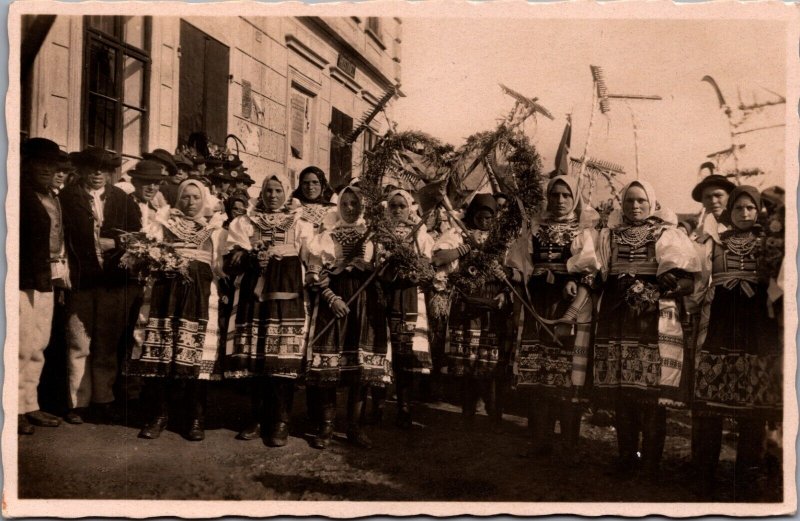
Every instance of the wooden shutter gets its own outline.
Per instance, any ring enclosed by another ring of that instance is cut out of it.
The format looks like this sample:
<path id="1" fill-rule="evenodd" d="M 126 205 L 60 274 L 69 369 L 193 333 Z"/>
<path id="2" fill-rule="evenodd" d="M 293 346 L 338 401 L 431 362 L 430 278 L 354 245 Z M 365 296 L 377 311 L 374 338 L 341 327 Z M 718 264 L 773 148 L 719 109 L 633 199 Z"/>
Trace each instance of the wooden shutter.
<path id="1" fill-rule="evenodd" d="M 344 140 L 353 129 L 353 118 L 332 107 L 332 113 L 330 129 L 332 134 L 330 158 L 330 173 L 332 186 L 337 187 L 347 184 L 350 180 L 352 172 L 352 146 L 344 143 Z"/>
<path id="2" fill-rule="evenodd" d="M 291 95 L 291 127 L 290 144 L 292 155 L 298 159 L 302 159 L 304 154 L 304 136 L 306 124 L 306 113 L 308 100 L 305 96 L 299 93 L 293 92 Z"/>
<path id="3" fill-rule="evenodd" d="M 229 67 L 229 51 L 228 47 L 199 30 L 185 21 L 181 21 L 180 45 L 181 49 L 179 113 L 179 143 L 185 143 L 191 133 L 197 131 L 204 131 L 213 143 L 223 145 L 227 134 Z"/>

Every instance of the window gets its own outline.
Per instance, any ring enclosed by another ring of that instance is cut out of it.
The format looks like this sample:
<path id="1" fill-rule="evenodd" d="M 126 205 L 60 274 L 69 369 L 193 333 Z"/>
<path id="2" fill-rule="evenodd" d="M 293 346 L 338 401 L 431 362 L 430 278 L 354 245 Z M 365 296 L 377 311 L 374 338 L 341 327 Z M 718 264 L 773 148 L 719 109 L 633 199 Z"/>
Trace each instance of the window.
<path id="1" fill-rule="evenodd" d="M 84 147 L 96 147 L 121 153 L 124 157 L 136 159 L 147 149 L 148 103 L 148 81 L 151 61 L 149 51 L 151 17 L 133 16 L 85 16 L 84 20 L 85 34 L 84 79 L 84 106 L 82 124 L 82 138 Z"/>
<path id="2" fill-rule="evenodd" d="M 185 143 L 193 132 L 205 132 L 211 143 L 224 146 L 227 134 L 228 114 L 229 59 L 229 48 L 188 23 L 182 20 L 180 31 L 180 84 L 178 143 Z M 248 108 L 244 106 L 248 101 L 243 97 L 243 111 Z"/>
<path id="3" fill-rule="evenodd" d="M 363 134 L 363 154 L 366 159 L 368 156 L 368 152 L 374 149 L 378 142 L 378 137 L 377 133 L 370 128 L 366 128 Z M 367 160 L 362 161 L 362 173 L 366 172 L 367 166 Z"/>
<path id="4" fill-rule="evenodd" d="M 338 188 L 346 184 L 350 181 L 352 173 L 352 146 L 344 141 L 353 129 L 353 118 L 334 108 L 332 109 L 330 128 L 332 134 L 330 152 L 330 182 L 333 188 Z"/>
<path id="5" fill-rule="evenodd" d="M 383 37 L 381 25 L 381 19 L 377 17 L 368 17 L 366 25 L 366 34 L 368 34 L 380 48 L 382 50 L 386 50 L 387 46 L 383 41 Z"/>
<path id="6" fill-rule="evenodd" d="M 378 40 L 382 40 L 381 26 L 380 22 L 380 18 L 376 17 L 367 17 L 367 22 L 366 27 L 368 32 L 369 30 Z"/>

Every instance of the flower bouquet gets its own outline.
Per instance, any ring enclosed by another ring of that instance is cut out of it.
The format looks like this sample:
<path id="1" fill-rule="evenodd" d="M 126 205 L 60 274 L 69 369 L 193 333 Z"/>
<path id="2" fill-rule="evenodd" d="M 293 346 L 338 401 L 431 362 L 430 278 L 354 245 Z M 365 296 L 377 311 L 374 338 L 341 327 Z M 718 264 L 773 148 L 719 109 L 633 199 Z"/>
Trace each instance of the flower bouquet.
<path id="1" fill-rule="evenodd" d="M 177 251 L 171 246 L 146 236 L 143 232 L 129 232 L 121 235 L 124 253 L 120 259 L 120 265 L 128 270 L 141 281 L 146 283 L 157 277 L 173 277 L 180 276 L 189 281 L 188 269 L 189 260 L 179 255 Z"/>
<path id="2" fill-rule="evenodd" d="M 660 296 L 659 288 L 654 284 L 637 279 L 625 290 L 624 300 L 629 307 L 642 312 L 650 308 L 658 303 Z"/>

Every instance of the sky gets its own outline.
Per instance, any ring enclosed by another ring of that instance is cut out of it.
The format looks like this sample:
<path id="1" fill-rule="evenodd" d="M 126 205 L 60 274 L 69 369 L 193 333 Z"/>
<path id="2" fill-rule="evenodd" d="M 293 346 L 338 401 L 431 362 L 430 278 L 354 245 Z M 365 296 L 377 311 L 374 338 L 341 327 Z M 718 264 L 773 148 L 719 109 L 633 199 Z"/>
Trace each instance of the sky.
<path id="1" fill-rule="evenodd" d="M 625 166 L 627 181 L 636 179 L 632 111 L 637 119 L 640 177 L 651 182 L 661 203 L 677 212 L 697 212 L 700 206 L 690 199 L 691 188 L 699 181 L 698 170 L 708 154 L 731 146 L 728 124 L 711 86 L 700 79 L 709 74 L 717 81 L 729 105 L 738 107 L 740 91 L 744 103 L 776 99 L 767 89 L 786 96 L 785 34 L 781 22 L 736 20 L 718 21 L 666 20 L 575 20 L 416 18 L 403 18 L 402 90 L 406 97 L 397 101 L 396 112 L 399 129 L 421 130 L 458 147 L 473 132 L 492 129 L 513 106 L 513 100 L 501 92 L 499 82 L 529 97 L 536 97 L 556 117 L 555 121 L 540 117 L 526 124 L 525 131 L 543 158 L 545 171 L 553 170 L 555 153 L 569 112 L 573 115 L 572 156 L 581 157 L 586 139 L 593 85 L 589 64 L 603 66 L 609 93 L 660 95 L 663 101 L 612 101 L 608 114 L 595 113 L 589 155 Z M 755 183 L 763 188 L 777 184 L 783 185 L 785 126 L 742 135 L 740 142 L 746 145 L 740 157 L 740 168 L 759 167 L 768 173 Z M 740 130 L 784 123 L 786 106 L 781 104 L 750 116 Z M 731 159 L 722 165 L 724 171 L 734 167 Z"/>

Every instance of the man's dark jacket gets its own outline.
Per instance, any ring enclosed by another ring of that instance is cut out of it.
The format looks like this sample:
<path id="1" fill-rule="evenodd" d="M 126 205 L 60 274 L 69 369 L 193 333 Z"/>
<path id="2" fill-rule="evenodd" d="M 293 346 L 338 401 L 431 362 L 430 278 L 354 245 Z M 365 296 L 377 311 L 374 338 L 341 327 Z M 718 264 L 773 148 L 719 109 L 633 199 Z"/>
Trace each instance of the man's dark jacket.
<path id="1" fill-rule="evenodd" d="M 139 211 L 134 201 L 121 189 L 112 185 L 106 185 L 104 196 L 104 215 L 99 237 L 115 239 L 115 247 L 103 253 L 103 266 L 101 267 L 96 255 L 94 235 L 94 218 L 92 210 L 92 197 L 83 186 L 76 184 L 65 188 L 60 194 L 64 224 L 64 230 L 68 256 L 72 290 L 87 289 L 100 286 L 111 287 L 126 284 L 128 280 L 127 272 L 118 264 L 123 252 L 121 247 L 120 236 L 122 232 L 140 231 L 141 227 Z"/>
<path id="2" fill-rule="evenodd" d="M 51 277 L 50 256 L 50 231 L 51 221 L 48 213 L 33 187 L 23 181 L 20 190 L 20 227 L 19 280 L 20 290 L 34 290 L 42 292 L 51 292 L 53 289 Z"/>

